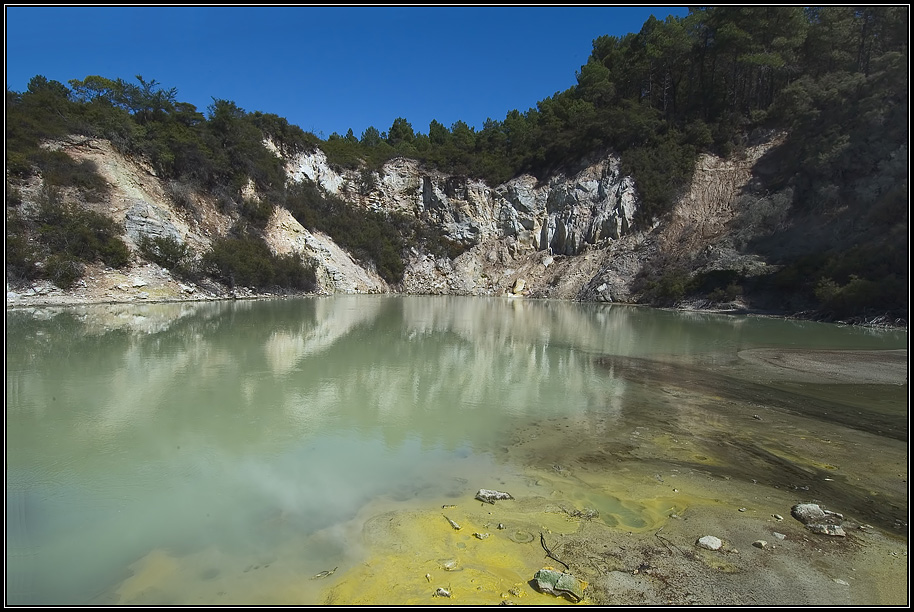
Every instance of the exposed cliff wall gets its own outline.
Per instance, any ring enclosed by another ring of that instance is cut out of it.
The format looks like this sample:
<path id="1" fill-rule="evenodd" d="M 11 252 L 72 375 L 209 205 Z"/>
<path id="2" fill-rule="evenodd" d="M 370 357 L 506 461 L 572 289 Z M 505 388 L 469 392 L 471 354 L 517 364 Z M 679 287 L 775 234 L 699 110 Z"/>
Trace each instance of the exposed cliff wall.
<path id="1" fill-rule="evenodd" d="M 414 160 L 394 159 L 377 172 L 334 170 L 319 149 L 288 160 L 287 172 L 293 181 L 309 180 L 351 204 L 376 210 L 405 213 L 470 248 L 453 261 L 412 250 L 401 289 L 405 293 L 453 293 L 473 295 L 499 295 L 511 290 L 519 278 L 525 281 L 523 294 L 571 299 L 575 297 L 596 270 L 602 250 L 637 231 L 634 219 L 638 201 L 633 179 L 621 174 L 619 159 L 610 155 L 573 173 L 556 175 L 544 182 L 526 174 L 494 188 L 476 180 L 425 170 Z"/>
<path id="2" fill-rule="evenodd" d="M 738 225 L 743 205 L 742 196 L 749 190 L 754 166 L 764 154 L 780 141 L 780 135 L 772 141 L 748 148 L 741 156 L 730 159 L 723 159 L 710 155 L 700 155 L 688 190 L 673 208 L 671 212 L 653 231 L 634 236 L 609 250 L 597 274 L 581 288 L 577 298 L 589 301 L 629 301 L 634 299 L 635 279 L 643 270 L 675 268 L 691 272 L 719 270 L 738 270 L 746 274 L 764 274 L 770 272 L 762 258 L 738 250 L 732 236 Z M 751 233 L 752 228 L 742 228 Z"/>
<path id="3" fill-rule="evenodd" d="M 544 183 L 527 174 L 493 188 L 484 182 L 422 169 L 416 161 L 400 158 L 390 161 L 378 172 L 336 171 L 330 166 L 324 154 L 319 150 L 297 156 L 287 163 L 287 173 L 294 180 L 311 180 L 330 193 L 354 204 L 378 210 L 407 213 L 424 222 L 434 225 L 450 238 L 470 246 L 494 239 L 513 238 L 523 249 L 552 250 L 552 254 L 577 255 L 588 245 L 600 244 L 628 233 L 632 227 L 637 200 L 634 182 L 621 174 L 619 160 L 610 156 L 571 175 L 556 175 Z"/>
<path id="4" fill-rule="evenodd" d="M 676 207 L 670 219 L 653 228 L 639 228 L 634 221 L 638 203 L 635 182 L 621 173 L 619 159 L 610 155 L 575 171 L 541 180 L 526 174 L 494 188 L 480 181 L 424 169 L 414 160 L 394 159 L 377 172 L 334 170 L 320 150 L 287 159 L 287 175 L 294 181 L 310 181 L 354 206 L 404 213 L 468 247 L 456 260 L 411 249 L 402 285 L 394 288 L 323 234 L 306 230 L 287 210 L 276 208 L 264 231 L 267 243 L 276 254 L 298 253 L 315 264 L 321 292 L 393 292 L 424 294 L 508 295 L 612 301 L 632 301 L 632 283 L 644 264 L 660 256 L 692 258 L 725 237 L 739 191 L 744 187 L 761 149 L 736 162 L 703 157 L 697 166 L 693 188 Z M 137 247 L 142 237 L 166 236 L 181 241 L 200 256 L 214 239 L 227 233 L 234 219 L 210 194 L 191 193 L 162 181 L 143 163 L 125 158 L 104 141 L 76 139 L 56 145 L 78 160 L 92 160 L 111 188 L 107 200 L 93 207 L 118 221 L 136 264 L 125 271 L 101 271 L 88 277 L 69 297 L 82 293 L 81 301 L 116 301 L 122 299 L 181 299 L 225 296 L 226 290 L 211 282 L 194 288 L 170 278 L 168 272 L 141 259 Z M 27 303 L 31 299 L 67 301 L 67 296 L 45 283 L 37 283 L 30 289 L 8 292 L 8 303 Z M 121 283 L 100 282 L 111 275 L 124 278 Z M 157 282 L 155 292 L 145 291 Z"/>

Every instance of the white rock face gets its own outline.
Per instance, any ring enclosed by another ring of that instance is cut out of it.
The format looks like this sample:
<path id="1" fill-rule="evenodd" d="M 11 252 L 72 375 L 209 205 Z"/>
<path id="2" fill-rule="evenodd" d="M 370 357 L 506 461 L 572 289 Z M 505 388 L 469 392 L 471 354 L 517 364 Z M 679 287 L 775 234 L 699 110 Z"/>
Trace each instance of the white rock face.
<path id="1" fill-rule="evenodd" d="M 631 230 L 637 205 L 637 196 L 632 178 L 621 175 L 619 158 L 608 157 L 570 176 L 558 175 L 541 185 L 534 176 L 525 175 L 493 188 L 481 181 L 423 170 L 415 160 L 396 158 L 384 165 L 380 172 L 334 171 L 323 152 L 317 151 L 301 154 L 288 162 L 287 171 L 292 180 L 310 179 L 328 192 L 354 204 L 381 211 L 406 213 L 435 226 L 449 238 L 469 246 L 491 239 L 514 238 L 520 249 L 551 250 L 554 254 L 577 255 L 590 245 L 620 238 Z"/>
<path id="2" fill-rule="evenodd" d="M 400 158 L 396 158 L 385 165 L 383 174 L 373 173 L 373 180 L 377 188 L 369 191 L 368 196 L 372 209 L 412 213 L 421 207 L 421 197 L 422 183 L 417 161 Z"/>
<path id="3" fill-rule="evenodd" d="M 521 272 L 525 274 L 532 295 L 574 298 L 596 271 L 597 259 L 558 266 L 553 258 L 544 263 L 544 257 L 577 256 L 591 249 L 617 245 L 638 235 L 634 220 L 639 201 L 632 178 L 622 175 L 619 158 L 610 155 L 574 172 L 554 176 L 544 183 L 527 174 L 492 188 L 481 181 L 425 169 L 416 161 L 399 157 L 388 162 L 379 171 L 334 169 L 323 152 L 316 150 L 287 160 L 286 172 L 292 180 L 311 180 L 329 193 L 355 206 L 377 211 L 404 214 L 468 250 L 455 260 L 432 256 L 415 250 L 407 262 L 403 284 L 395 290 L 408 293 L 482 295 L 508 295 Z M 610 285 L 611 300 L 625 299 L 630 273 L 626 272 Z"/>
<path id="4" fill-rule="evenodd" d="M 291 181 L 300 182 L 306 178 L 319 185 L 329 193 L 338 194 L 343 184 L 343 177 L 331 169 L 324 153 L 318 149 L 313 152 L 298 156 L 291 162 L 287 163 L 286 170 Z M 269 146 L 275 151 L 275 147 Z"/>
<path id="5" fill-rule="evenodd" d="M 547 218 L 541 230 L 538 245 L 540 249 L 551 249 L 554 254 L 574 255 L 579 254 L 587 244 L 596 244 L 608 240 L 616 240 L 631 231 L 637 200 L 633 179 L 621 175 L 619 159 L 611 157 L 586 168 L 574 177 L 561 176 L 553 177 L 545 189 Z"/>

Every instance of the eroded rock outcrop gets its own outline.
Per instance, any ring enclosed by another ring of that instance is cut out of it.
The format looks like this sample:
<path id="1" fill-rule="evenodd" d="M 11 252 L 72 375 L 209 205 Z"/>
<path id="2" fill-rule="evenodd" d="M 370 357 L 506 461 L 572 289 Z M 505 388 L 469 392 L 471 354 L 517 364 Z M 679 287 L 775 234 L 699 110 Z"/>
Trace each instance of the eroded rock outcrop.
<path id="1" fill-rule="evenodd" d="M 473 246 L 487 240 L 512 238 L 519 248 L 527 250 L 548 250 L 561 255 L 578 255 L 589 245 L 596 245 L 620 238 L 633 228 L 637 197 L 633 179 L 621 174 L 619 159 L 611 155 L 572 174 L 560 174 L 543 183 L 533 176 L 524 175 L 492 188 L 480 180 L 423 170 L 415 160 L 399 158 L 390 161 L 378 172 L 334 170 L 322 151 L 315 151 L 298 155 L 287 162 L 287 172 L 293 180 L 311 180 L 328 192 L 356 205 L 378 210 L 406 213 L 435 226 L 446 236 L 467 246 Z"/>
<path id="2" fill-rule="evenodd" d="M 315 265 L 320 293 L 369 293 L 400 292 L 412 294 L 508 295 L 595 301 L 634 302 L 633 282 L 646 264 L 679 251 L 699 254 L 715 243 L 714 254 L 731 252 L 715 242 L 727 235 L 727 224 L 733 219 L 735 202 L 763 148 L 759 148 L 737 162 L 701 157 L 691 189 L 661 226 L 639 227 L 635 219 L 639 201 L 633 179 L 622 174 L 619 159 L 611 155 L 545 179 L 524 174 L 496 187 L 479 180 L 428 170 L 414 160 L 397 157 L 376 171 L 335 168 L 320 149 L 283 159 L 291 181 L 311 181 L 325 191 L 358 208 L 405 214 L 466 248 L 457 258 L 432 255 L 415 244 L 405 256 L 404 281 L 391 287 L 368 264 L 359 261 L 325 235 L 305 229 L 286 209 L 276 208 L 264 232 L 267 243 L 276 254 L 298 254 Z M 187 245 L 198 257 L 210 247 L 213 239 L 227 235 L 234 219 L 210 194 L 175 190 L 139 161 L 125 158 L 103 140 L 61 143 L 60 147 L 77 160 L 91 160 L 111 188 L 104 202 L 91 206 L 120 223 L 129 247 L 143 264 L 137 247 L 144 238 L 165 237 Z M 192 299 L 203 294 L 169 279 L 174 291 L 160 291 L 162 299 Z M 215 284 L 206 291 L 218 296 Z M 513 291 L 522 280 L 522 290 Z"/>

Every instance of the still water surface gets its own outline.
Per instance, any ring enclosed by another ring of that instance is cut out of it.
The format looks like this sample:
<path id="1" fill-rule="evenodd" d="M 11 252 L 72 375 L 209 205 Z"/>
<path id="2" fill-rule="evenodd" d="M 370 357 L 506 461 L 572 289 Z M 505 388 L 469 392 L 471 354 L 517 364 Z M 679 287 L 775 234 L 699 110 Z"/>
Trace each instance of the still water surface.
<path id="1" fill-rule="evenodd" d="M 7 311 L 7 604 L 264 604 L 256 589 L 239 596 L 213 585 L 264 566 L 283 567 L 293 582 L 350 561 L 360 545 L 334 529 L 379 497 L 403 504 L 468 495 L 521 475 L 525 467 L 505 459 L 501 450 L 513 432 L 536 423 L 595 414 L 606 427 L 606 446 L 614 445 L 613 430 L 629 431 L 658 417 L 650 407 L 663 385 L 735 397 L 719 372 L 739 372 L 740 380 L 758 391 L 751 401 L 773 401 L 788 411 L 797 383 L 767 388 L 765 376 L 741 363 L 738 352 L 758 348 L 898 350 L 907 346 L 907 333 L 757 317 L 671 312 L 624 306 L 493 298 L 343 296 L 274 301 L 100 306 Z M 802 390 L 815 406 L 858 411 L 854 419 L 903 445 L 907 435 L 906 390 L 850 385 L 859 400 L 811 385 Z M 593 492 L 591 504 L 605 508 L 612 502 Z M 292 603 L 313 604 L 303 590 Z M 861 411 L 872 405 L 873 423 Z"/>

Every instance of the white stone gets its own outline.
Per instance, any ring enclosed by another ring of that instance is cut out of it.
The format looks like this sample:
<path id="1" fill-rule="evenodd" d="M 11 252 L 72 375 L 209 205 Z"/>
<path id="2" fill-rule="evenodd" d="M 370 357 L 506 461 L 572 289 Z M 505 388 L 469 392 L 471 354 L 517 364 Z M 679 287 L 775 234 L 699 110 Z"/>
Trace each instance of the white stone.
<path id="1" fill-rule="evenodd" d="M 717 537 L 708 535 L 703 537 L 699 538 L 696 544 L 700 547 L 710 550 L 714 551 L 719 550 L 722 546 L 722 541 Z"/>

